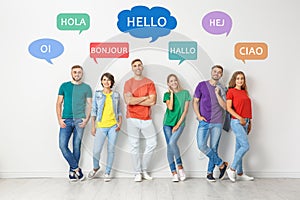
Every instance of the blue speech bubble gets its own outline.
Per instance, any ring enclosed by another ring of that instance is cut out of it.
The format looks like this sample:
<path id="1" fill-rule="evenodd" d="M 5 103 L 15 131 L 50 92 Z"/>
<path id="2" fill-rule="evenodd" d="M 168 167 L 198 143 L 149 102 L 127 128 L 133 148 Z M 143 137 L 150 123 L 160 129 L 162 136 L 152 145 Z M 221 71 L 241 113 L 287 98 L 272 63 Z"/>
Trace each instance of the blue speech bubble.
<path id="1" fill-rule="evenodd" d="M 169 54 L 169 59 L 172 60 L 180 60 L 179 65 L 184 61 L 187 60 L 196 60 L 197 58 L 197 42 L 193 41 L 172 41 L 170 42 L 169 43 L 169 50 L 168 48 Z"/>
<path id="2" fill-rule="evenodd" d="M 52 59 L 57 57 L 61 55 L 64 51 L 64 47 L 60 42 L 53 39 L 50 39 L 46 38 L 44 39 L 40 39 L 33 42 L 29 45 L 28 49 L 30 54 L 35 57 L 41 59 L 45 59 L 48 63 L 53 64 L 51 60 Z"/>
<path id="3" fill-rule="evenodd" d="M 171 16 L 170 11 L 162 7 L 153 7 L 150 9 L 144 6 L 136 6 L 129 10 L 125 10 L 121 11 L 118 15 L 118 21 L 117 25 L 120 31 L 127 33 L 127 32 L 134 37 L 139 38 L 147 38 L 151 37 L 152 38 L 150 42 L 154 42 L 160 37 L 168 35 L 177 25 L 177 21 L 175 17 Z"/>

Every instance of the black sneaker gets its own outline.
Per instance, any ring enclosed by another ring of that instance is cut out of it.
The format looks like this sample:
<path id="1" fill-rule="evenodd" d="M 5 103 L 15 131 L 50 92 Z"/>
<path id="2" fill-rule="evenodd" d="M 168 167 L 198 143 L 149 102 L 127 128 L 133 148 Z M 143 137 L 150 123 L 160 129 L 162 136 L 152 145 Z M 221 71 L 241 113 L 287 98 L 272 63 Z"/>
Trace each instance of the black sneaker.
<path id="1" fill-rule="evenodd" d="M 70 171 L 69 174 L 69 180 L 72 182 L 76 182 L 78 180 L 76 176 L 74 171 Z"/>
<path id="2" fill-rule="evenodd" d="M 211 182 L 215 182 L 216 181 L 214 177 L 213 178 L 213 174 L 208 174 L 207 177 L 207 181 Z"/>
<path id="3" fill-rule="evenodd" d="M 84 174 L 83 174 L 81 169 L 79 167 L 79 170 L 75 172 L 75 173 L 77 177 L 80 181 L 83 181 L 85 178 Z"/>
<path id="4" fill-rule="evenodd" d="M 222 180 L 224 179 L 226 170 L 228 165 L 228 163 L 227 162 L 223 162 L 224 166 L 222 169 L 219 169 L 220 171 L 219 179 Z"/>

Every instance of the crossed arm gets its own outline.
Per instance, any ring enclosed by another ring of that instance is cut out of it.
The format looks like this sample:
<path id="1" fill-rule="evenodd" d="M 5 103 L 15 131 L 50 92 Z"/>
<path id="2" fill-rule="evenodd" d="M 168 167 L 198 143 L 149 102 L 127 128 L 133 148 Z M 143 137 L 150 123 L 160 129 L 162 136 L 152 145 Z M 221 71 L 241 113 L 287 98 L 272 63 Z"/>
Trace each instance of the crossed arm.
<path id="1" fill-rule="evenodd" d="M 147 106 L 151 106 L 156 104 L 156 99 L 157 95 L 155 94 L 154 94 L 147 96 L 137 97 L 133 97 L 131 93 L 127 92 L 129 93 L 124 93 L 125 104 L 126 103 L 128 105 L 136 105 Z"/>

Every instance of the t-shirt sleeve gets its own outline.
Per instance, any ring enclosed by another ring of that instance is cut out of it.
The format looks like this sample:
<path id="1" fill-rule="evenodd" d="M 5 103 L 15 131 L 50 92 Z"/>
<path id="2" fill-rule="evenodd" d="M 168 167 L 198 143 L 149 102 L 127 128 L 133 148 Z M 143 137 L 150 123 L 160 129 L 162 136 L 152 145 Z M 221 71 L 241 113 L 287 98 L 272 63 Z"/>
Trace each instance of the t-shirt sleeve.
<path id="1" fill-rule="evenodd" d="M 63 85 L 64 84 L 62 84 L 59 89 L 58 95 L 60 95 L 64 96 L 64 90 L 63 87 L 64 89 Z"/>
<path id="2" fill-rule="evenodd" d="M 233 100 L 233 90 L 231 89 L 229 89 L 226 95 L 226 99 L 229 100 Z"/>
<path id="3" fill-rule="evenodd" d="M 130 89 L 130 84 L 129 79 L 127 82 L 126 80 L 124 87 L 124 92 L 123 90 L 124 94 L 125 94 L 129 92 L 130 93 L 132 93 Z"/>
<path id="4" fill-rule="evenodd" d="M 185 90 L 186 95 L 185 93 L 186 97 L 186 99 L 185 97 L 186 101 L 191 101 L 191 97 L 189 91 Z"/>
<path id="5" fill-rule="evenodd" d="M 87 90 L 87 98 L 92 98 L 92 91 L 90 86 L 88 84 L 87 87 L 88 85 Z"/>
<path id="6" fill-rule="evenodd" d="M 149 85 L 149 95 L 156 95 L 156 91 L 155 86 L 153 82 L 152 81 Z"/>
<path id="7" fill-rule="evenodd" d="M 201 89 L 201 83 L 199 83 L 196 88 L 194 94 L 194 98 L 201 98 L 201 92 L 200 87 Z"/>
<path id="8" fill-rule="evenodd" d="M 163 101 L 164 103 L 168 100 L 170 100 L 170 94 L 171 93 L 168 92 L 164 93 Z"/>

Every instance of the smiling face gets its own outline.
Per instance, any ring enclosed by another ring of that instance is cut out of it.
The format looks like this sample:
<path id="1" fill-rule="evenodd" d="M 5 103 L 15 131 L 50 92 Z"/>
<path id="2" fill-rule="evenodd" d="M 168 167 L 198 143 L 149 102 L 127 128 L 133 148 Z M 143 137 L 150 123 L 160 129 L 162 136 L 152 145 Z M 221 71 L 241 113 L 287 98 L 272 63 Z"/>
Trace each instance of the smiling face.
<path id="1" fill-rule="evenodd" d="M 108 77 L 104 76 L 103 77 L 101 81 L 102 86 L 107 89 L 111 88 L 112 84 L 112 82 Z"/>
<path id="2" fill-rule="evenodd" d="M 71 75 L 73 80 L 76 82 L 80 82 L 83 76 L 83 72 L 81 68 L 73 68 L 71 71 Z"/>
<path id="3" fill-rule="evenodd" d="M 140 61 L 134 61 L 136 62 L 132 63 L 132 70 L 135 76 L 142 76 L 142 72 L 144 68 L 142 62 Z"/>
<path id="4" fill-rule="evenodd" d="M 223 73 L 223 70 L 217 67 L 214 67 L 211 72 L 211 78 L 216 81 L 220 81 L 218 80 L 222 77 Z"/>
<path id="5" fill-rule="evenodd" d="M 245 78 L 243 74 L 238 74 L 236 77 L 235 84 L 237 89 L 238 87 L 240 89 L 245 87 Z"/>
<path id="6" fill-rule="evenodd" d="M 176 77 L 174 76 L 170 76 L 168 80 L 168 83 L 167 84 L 170 88 L 171 89 L 174 91 L 178 90 L 178 81 Z"/>

